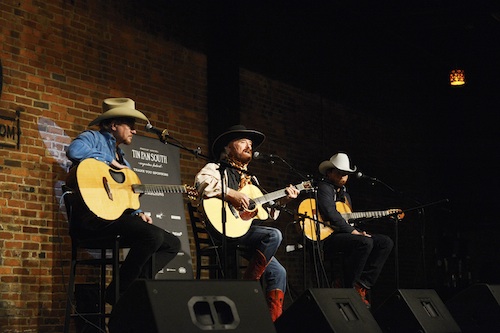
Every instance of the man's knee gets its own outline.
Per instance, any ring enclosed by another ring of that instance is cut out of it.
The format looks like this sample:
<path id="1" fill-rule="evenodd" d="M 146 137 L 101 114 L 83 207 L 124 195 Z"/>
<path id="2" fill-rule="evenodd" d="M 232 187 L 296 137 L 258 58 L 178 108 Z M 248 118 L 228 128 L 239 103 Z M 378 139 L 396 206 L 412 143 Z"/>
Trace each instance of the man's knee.
<path id="1" fill-rule="evenodd" d="M 377 246 L 380 248 L 385 249 L 392 250 L 394 244 L 393 240 L 389 237 L 385 235 L 378 235 L 377 242 Z"/>
<path id="2" fill-rule="evenodd" d="M 365 251 L 369 252 L 373 249 L 374 243 L 373 239 L 369 237 L 359 236 L 359 238 L 357 242 L 357 247 L 360 248 L 365 249 Z"/>
<path id="3" fill-rule="evenodd" d="M 169 242 L 170 243 L 173 250 L 177 252 L 180 251 L 181 247 L 181 243 L 179 238 L 173 235 L 169 234 L 171 236 Z"/>
<path id="4" fill-rule="evenodd" d="M 388 250 L 392 250 L 392 249 L 394 246 L 394 242 L 390 237 L 386 236 L 384 238 L 384 247 L 388 249 Z"/>
<path id="5" fill-rule="evenodd" d="M 270 239 L 279 244 L 282 242 L 282 238 L 283 238 L 281 231 L 279 229 L 273 228 L 274 229 L 270 229 L 269 235 L 270 233 Z"/>

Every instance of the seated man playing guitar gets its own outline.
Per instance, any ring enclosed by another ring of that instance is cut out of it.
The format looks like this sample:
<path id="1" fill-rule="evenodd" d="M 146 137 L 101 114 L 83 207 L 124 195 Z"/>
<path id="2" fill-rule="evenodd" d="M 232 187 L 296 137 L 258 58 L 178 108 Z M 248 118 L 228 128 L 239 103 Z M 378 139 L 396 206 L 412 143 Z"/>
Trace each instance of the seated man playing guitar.
<path id="1" fill-rule="evenodd" d="M 123 151 L 119 148 L 120 144 L 131 144 L 133 136 L 136 132 L 135 127 L 136 119 L 148 121 L 147 117 L 141 112 L 135 109 L 135 104 L 133 100 L 126 98 L 108 98 L 103 101 L 103 113 L 91 122 L 88 126 L 99 125 L 100 131 L 90 130 L 84 131 L 72 141 L 67 150 L 67 156 L 73 162 L 73 166 L 69 173 L 67 183 L 79 196 L 73 206 L 72 228 L 70 232 L 72 236 L 82 239 L 99 236 L 108 237 L 120 235 L 121 242 L 125 243 L 130 250 L 125 260 L 121 265 L 119 274 L 120 278 L 119 285 L 121 295 L 139 277 L 151 278 L 176 256 L 180 248 L 179 238 L 152 224 L 152 219 L 139 210 L 129 209 L 119 213 L 117 218 L 112 220 L 104 218 L 101 214 L 94 212 L 86 205 L 78 186 L 80 179 L 76 179 L 76 170 L 81 162 L 87 159 L 95 159 L 114 169 L 125 170 L 130 168 L 130 164 L 125 160 Z M 113 305 L 118 295 L 114 295 L 114 280 L 106 289 L 106 302 Z M 155 266 L 152 271 L 148 263 L 155 254 Z M 110 176 L 110 171 L 102 175 L 103 181 Z M 88 171 L 95 173 L 98 169 Z"/>
<path id="2" fill-rule="evenodd" d="M 195 185 L 201 198 L 208 202 L 221 197 L 223 187 L 225 204 L 231 208 L 227 210 L 226 216 L 235 218 L 227 219 L 237 224 L 256 217 L 260 219 L 262 207 L 256 207 L 254 202 L 244 189 L 256 187 L 252 183 L 258 184 L 255 178 L 246 173 L 247 167 L 252 159 L 254 149 L 264 141 L 265 137 L 263 133 L 248 129 L 240 124 L 230 128 L 214 141 L 212 149 L 214 156 L 220 157 L 220 163 L 209 163 L 196 175 Z M 248 253 L 249 265 L 244 274 L 245 279 L 259 280 L 262 276 L 265 280 L 267 299 L 273 321 L 281 315 L 286 285 L 286 270 L 274 256 L 282 240 L 282 235 L 279 229 L 265 226 L 249 225 L 248 230 L 235 240 L 249 249 L 250 253 Z M 292 185 L 283 190 L 281 196 L 290 199 L 297 197 L 299 190 Z M 220 213 L 214 219 L 213 224 L 220 223 L 222 202 L 213 210 Z M 220 168 L 222 164 L 226 167 L 224 174 L 224 186 L 222 186 Z M 228 236 L 238 236 L 238 229 L 228 225 L 227 230 L 235 231 Z M 208 205 L 203 206 L 210 225 L 210 216 L 207 211 Z M 270 213 L 272 218 L 277 218 L 277 214 Z M 267 212 L 263 216 L 268 217 Z"/>
<path id="3" fill-rule="evenodd" d="M 323 162 L 319 165 L 319 172 L 326 177 L 319 182 L 317 195 L 318 201 L 318 209 L 323 221 L 328 221 L 335 231 L 325 239 L 323 244 L 325 253 L 342 251 L 346 253 L 347 266 L 344 273 L 344 287 L 353 287 L 358 291 L 365 305 L 370 306 L 366 293 L 375 283 L 393 247 L 393 242 L 388 236 L 376 234 L 371 235 L 350 225 L 338 210 L 339 202 L 351 207 L 351 200 L 345 186 L 350 175 L 356 171 L 356 167 L 351 167 L 349 157 L 344 153 L 337 153 L 328 160 Z"/>

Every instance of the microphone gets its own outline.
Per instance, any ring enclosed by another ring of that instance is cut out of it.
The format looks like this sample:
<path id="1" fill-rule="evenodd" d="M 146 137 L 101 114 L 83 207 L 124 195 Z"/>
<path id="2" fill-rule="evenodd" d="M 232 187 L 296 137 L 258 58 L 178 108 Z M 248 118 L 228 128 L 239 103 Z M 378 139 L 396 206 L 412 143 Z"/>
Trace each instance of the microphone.
<path id="1" fill-rule="evenodd" d="M 363 172 L 357 172 L 356 174 L 355 172 L 355 177 L 359 179 L 367 179 L 373 181 L 378 181 L 378 179 L 373 177 L 371 177 L 362 173 Z"/>
<path id="2" fill-rule="evenodd" d="M 277 157 L 276 155 L 270 154 L 263 154 L 257 151 L 253 152 L 253 159 L 257 159 L 255 160 L 262 159 L 271 159 Z"/>
<path id="3" fill-rule="evenodd" d="M 253 175 L 251 177 L 252 182 L 253 182 L 258 186 L 260 186 L 260 184 L 257 178 Z"/>
<path id="4" fill-rule="evenodd" d="M 150 123 L 147 123 L 145 126 L 146 131 L 157 134 L 161 141 L 162 140 L 166 140 L 167 137 L 169 137 L 168 131 L 167 129 L 163 129 L 163 130 L 153 127 Z"/>

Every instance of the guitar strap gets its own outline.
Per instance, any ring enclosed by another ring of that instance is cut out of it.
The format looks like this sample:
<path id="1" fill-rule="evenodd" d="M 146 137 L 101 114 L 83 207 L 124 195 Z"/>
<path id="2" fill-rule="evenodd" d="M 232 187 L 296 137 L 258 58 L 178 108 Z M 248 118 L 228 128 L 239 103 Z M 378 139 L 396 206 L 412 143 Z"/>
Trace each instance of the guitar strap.
<path id="1" fill-rule="evenodd" d="M 234 169 L 228 168 L 226 171 L 228 178 L 228 182 L 227 186 L 232 189 L 234 190 L 238 190 L 239 188 L 240 180 L 240 176 L 238 172 Z"/>
<path id="2" fill-rule="evenodd" d="M 123 165 L 125 165 L 125 164 L 122 151 L 119 147 L 116 147 L 116 158 L 119 163 Z"/>

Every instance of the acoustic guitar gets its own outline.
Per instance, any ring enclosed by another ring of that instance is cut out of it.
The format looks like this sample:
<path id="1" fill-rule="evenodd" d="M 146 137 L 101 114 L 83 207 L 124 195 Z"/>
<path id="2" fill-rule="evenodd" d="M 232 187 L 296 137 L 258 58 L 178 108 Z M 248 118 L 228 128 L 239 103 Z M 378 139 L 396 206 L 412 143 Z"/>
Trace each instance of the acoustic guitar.
<path id="1" fill-rule="evenodd" d="M 262 205 L 286 196 L 286 188 L 282 189 L 263 195 L 259 188 L 254 185 L 248 184 L 239 191 L 244 193 L 251 199 L 248 209 L 242 210 L 238 210 L 229 203 L 224 201 L 224 207 L 226 218 L 226 230 L 225 235 L 230 238 L 237 238 L 246 234 L 252 225 L 253 219 L 264 220 L 269 218 L 268 212 Z M 204 215 L 206 216 L 209 227 L 220 234 L 223 234 L 222 213 L 222 200 L 215 197 L 204 199 L 202 203 Z M 312 189 L 311 181 L 306 181 L 294 186 L 300 191 L 307 189 Z"/>
<path id="2" fill-rule="evenodd" d="M 127 209 L 136 210 L 140 208 L 139 195 L 144 194 L 173 193 L 185 193 L 191 198 L 197 198 L 197 191 L 192 187 L 185 185 L 141 184 L 140 180 L 136 173 L 130 169 L 113 169 L 105 163 L 92 158 L 81 161 L 76 167 L 71 169 L 66 181 L 66 184 L 80 193 L 85 205 L 96 215 L 105 220 L 114 220 L 121 216 Z"/>
<path id="3" fill-rule="evenodd" d="M 319 238 L 319 240 L 323 240 L 334 233 L 334 229 L 322 220 L 321 216 L 316 210 L 316 200 L 312 198 L 308 198 L 301 202 L 298 208 L 298 212 L 303 216 L 307 216 L 312 218 L 305 218 L 300 221 L 300 225 L 306 237 L 310 240 L 315 241 Z M 401 219 L 405 216 L 401 209 L 393 209 L 378 211 L 353 212 L 348 204 L 338 201 L 336 204 L 336 209 L 346 221 L 349 221 L 364 218 L 379 218 L 393 215 L 397 215 L 397 219 Z M 319 221 L 319 233 L 317 233 L 315 220 Z"/>

